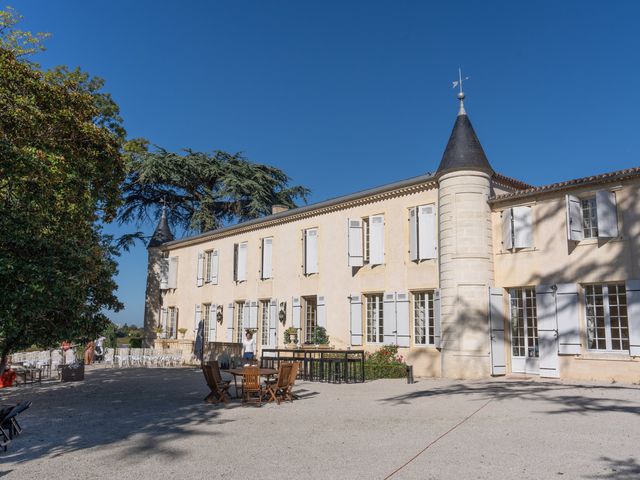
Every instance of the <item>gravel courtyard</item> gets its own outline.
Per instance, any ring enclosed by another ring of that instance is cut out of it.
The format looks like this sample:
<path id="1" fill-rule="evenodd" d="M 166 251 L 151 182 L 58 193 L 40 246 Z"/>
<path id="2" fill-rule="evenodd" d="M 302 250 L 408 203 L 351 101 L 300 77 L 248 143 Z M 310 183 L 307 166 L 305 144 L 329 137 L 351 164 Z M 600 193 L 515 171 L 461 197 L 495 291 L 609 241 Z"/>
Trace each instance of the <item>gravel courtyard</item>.
<path id="1" fill-rule="evenodd" d="M 400 380 L 385 380 L 353 385 L 332 385 L 302 382 L 296 387 L 301 399 L 292 404 L 243 407 L 236 401 L 225 407 L 205 404 L 202 400 L 208 391 L 200 371 L 193 369 L 129 369 L 122 370 L 96 369 L 88 372 L 86 381 L 73 384 L 47 384 L 0 391 L 2 403 L 31 399 L 34 405 L 21 417 L 25 434 L 15 439 L 7 453 L 0 453 L 0 475 L 3 479 L 141 479 L 282 478 L 391 479 L 546 479 L 551 478 L 640 479 L 640 386 L 511 379 L 466 382 L 422 379 L 411 386 Z"/>

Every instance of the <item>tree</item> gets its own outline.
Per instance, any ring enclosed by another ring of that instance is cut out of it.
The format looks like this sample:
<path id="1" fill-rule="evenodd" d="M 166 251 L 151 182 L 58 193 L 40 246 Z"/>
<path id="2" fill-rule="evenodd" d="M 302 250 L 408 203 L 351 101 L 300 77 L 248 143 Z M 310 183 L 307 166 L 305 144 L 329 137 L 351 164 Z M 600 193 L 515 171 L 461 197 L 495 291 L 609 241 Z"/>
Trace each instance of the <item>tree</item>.
<path id="1" fill-rule="evenodd" d="M 305 200 L 310 191 L 302 186 L 289 186 L 290 179 L 285 172 L 275 167 L 251 162 L 240 153 L 232 154 L 221 151 L 206 153 L 187 150 L 182 154 L 175 153 L 159 148 L 149 151 L 147 141 L 139 139 L 127 144 L 128 158 L 127 177 L 123 187 L 123 204 L 117 217 L 121 223 L 135 222 L 139 224 L 157 217 L 161 207 L 165 202 L 169 207 L 168 219 L 171 224 L 187 231 L 199 233 L 220 227 L 230 222 L 251 219 L 270 214 L 273 204 L 282 204 L 288 207 L 294 207 L 296 198 Z"/>
<path id="2" fill-rule="evenodd" d="M 109 325 L 104 310 L 119 310 L 122 306 L 115 296 L 116 251 L 111 238 L 102 234 L 99 222 L 114 219 L 120 199 L 120 185 L 124 178 L 122 147 L 124 135 L 116 106 L 110 98 L 100 93 L 101 83 L 78 70 L 58 69 L 45 73 L 35 64 L 19 57 L 25 54 L 25 48 L 15 51 L 6 45 L 21 45 L 7 36 L 15 38 L 14 17 L 3 12 L 0 16 L 0 95 L 0 283 L 4 288 L 0 301 L 0 375 L 4 369 L 8 353 L 34 345 L 50 347 L 65 339 L 82 340 L 94 338 Z"/>

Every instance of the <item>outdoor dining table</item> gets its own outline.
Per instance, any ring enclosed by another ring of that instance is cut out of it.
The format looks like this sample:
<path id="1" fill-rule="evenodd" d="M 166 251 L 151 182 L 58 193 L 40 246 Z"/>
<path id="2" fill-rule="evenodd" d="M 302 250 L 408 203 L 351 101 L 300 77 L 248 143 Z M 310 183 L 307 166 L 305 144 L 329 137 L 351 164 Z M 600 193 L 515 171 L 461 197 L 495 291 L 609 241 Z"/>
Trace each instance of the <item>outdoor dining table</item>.
<path id="1" fill-rule="evenodd" d="M 240 367 L 241 368 L 234 368 L 226 370 L 223 370 L 233 375 L 234 379 L 234 385 L 236 394 L 236 398 L 240 398 L 239 391 L 237 385 L 237 380 L 238 376 L 242 376 L 244 373 L 244 368 Z M 273 368 L 259 368 L 259 375 L 269 378 L 274 375 L 277 374 L 277 370 Z"/>

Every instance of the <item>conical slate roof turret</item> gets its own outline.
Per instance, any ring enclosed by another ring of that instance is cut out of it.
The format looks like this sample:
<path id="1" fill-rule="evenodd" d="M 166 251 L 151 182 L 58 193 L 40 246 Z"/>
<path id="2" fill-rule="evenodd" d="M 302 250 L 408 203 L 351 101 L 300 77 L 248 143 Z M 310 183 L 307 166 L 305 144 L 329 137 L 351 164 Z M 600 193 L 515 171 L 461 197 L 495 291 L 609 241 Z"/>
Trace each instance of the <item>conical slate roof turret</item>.
<path id="1" fill-rule="evenodd" d="M 167 220 L 166 213 L 166 208 L 167 207 L 163 206 L 161 218 L 147 247 L 148 248 L 152 248 L 157 247 L 167 242 L 174 240 L 174 237 L 171 231 Z"/>
<path id="2" fill-rule="evenodd" d="M 461 91 L 458 95 L 460 102 L 460 109 L 450 137 L 436 174 L 439 176 L 447 172 L 458 170 L 477 170 L 493 174 L 493 170 L 486 156 L 464 108 L 464 93 Z"/>

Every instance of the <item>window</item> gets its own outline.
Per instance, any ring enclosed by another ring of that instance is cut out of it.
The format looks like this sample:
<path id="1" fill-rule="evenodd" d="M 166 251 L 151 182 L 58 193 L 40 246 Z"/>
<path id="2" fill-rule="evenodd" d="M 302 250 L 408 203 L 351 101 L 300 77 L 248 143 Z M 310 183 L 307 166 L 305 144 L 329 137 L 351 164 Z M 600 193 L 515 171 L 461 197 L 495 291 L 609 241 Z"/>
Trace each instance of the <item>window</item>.
<path id="1" fill-rule="evenodd" d="M 591 198 L 581 199 L 582 214 L 583 234 L 584 238 L 598 238 L 598 224 L 596 200 L 595 196 Z"/>
<path id="2" fill-rule="evenodd" d="M 502 213 L 503 225 L 503 248 L 508 250 L 533 247 L 532 210 L 530 206 L 519 206 L 504 210 Z"/>
<path id="3" fill-rule="evenodd" d="M 409 253 L 411 261 L 417 261 L 437 258 L 436 218 L 435 204 L 425 205 L 409 208 Z"/>
<path id="4" fill-rule="evenodd" d="M 245 306 L 245 302 L 236 302 L 236 306 L 235 310 L 236 316 L 236 343 L 242 343 L 243 339 L 244 320 L 245 312 L 244 313 Z"/>
<path id="5" fill-rule="evenodd" d="M 247 281 L 247 256 L 248 242 L 241 242 L 243 243 L 234 244 L 234 281 L 238 282 Z"/>
<path id="6" fill-rule="evenodd" d="M 618 236 L 617 214 L 617 210 L 615 193 L 607 190 L 599 190 L 594 195 L 580 198 L 572 195 L 566 195 L 567 212 L 568 240 L 579 241 L 586 238 L 613 238 Z"/>
<path id="7" fill-rule="evenodd" d="M 510 296 L 511 330 L 512 356 L 517 357 L 539 357 L 537 323 L 536 300 L 535 288 L 515 288 L 509 290 Z"/>
<path id="8" fill-rule="evenodd" d="M 629 336 L 627 312 L 626 292 L 624 284 L 603 284 L 601 285 L 589 285 L 585 287 L 585 295 L 587 330 L 587 345 L 589 349 L 595 350 L 618 351 L 629 351 Z"/>
<path id="9" fill-rule="evenodd" d="M 367 217 L 362 219 L 363 237 L 363 259 L 364 263 L 368 263 L 370 255 L 370 231 L 369 218 Z"/>
<path id="10" fill-rule="evenodd" d="M 272 261 L 273 241 L 272 237 L 262 238 L 262 254 L 261 277 L 263 280 L 272 278 Z"/>
<path id="11" fill-rule="evenodd" d="M 261 335 L 260 337 L 262 346 L 268 346 L 269 342 L 270 306 L 270 300 L 260 300 L 260 325 Z"/>
<path id="12" fill-rule="evenodd" d="M 205 280 L 206 284 L 211 282 L 212 272 L 212 268 L 211 262 L 212 264 L 213 251 L 210 250 L 205 252 Z"/>
<path id="13" fill-rule="evenodd" d="M 367 343 L 383 343 L 384 329 L 383 306 L 383 295 L 380 294 L 365 295 L 366 305 L 366 315 Z"/>
<path id="14" fill-rule="evenodd" d="M 168 307 L 168 321 L 167 338 L 173 339 L 177 338 L 177 307 Z"/>
<path id="15" fill-rule="evenodd" d="M 206 342 L 211 341 L 215 341 L 207 339 L 208 335 L 210 322 L 216 320 L 211 318 L 211 303 L 206 303 L 202 305 L 202 313 L 201 313 L 203 324 L 203 333 L 205 337 L 204 341 Z M 198 326 L 196 324 L 196 332 Z"/>
<path id="16" fill-rule="evenodd" d="M 434 301 L 434 296 L 432 292 L 413 292 L 413 310 L 414 332 L 414 344 L 419 345 L 433 345 L 435 341 Z"/>
<path id="17" fill-rule="evenodd" d="M 304 273 L 307 275 L 318 273 L 317 243 L 318 233 L 318 228 L 311 228 L 304 230 Z"/>
<path id="18" fill-rule="evenodd" d="M 304 305 L 304 337 L 305 343 L 313 343 L 317 326 L 317 296 L 312 296 L 310 297 L 303 297 Z"/>

